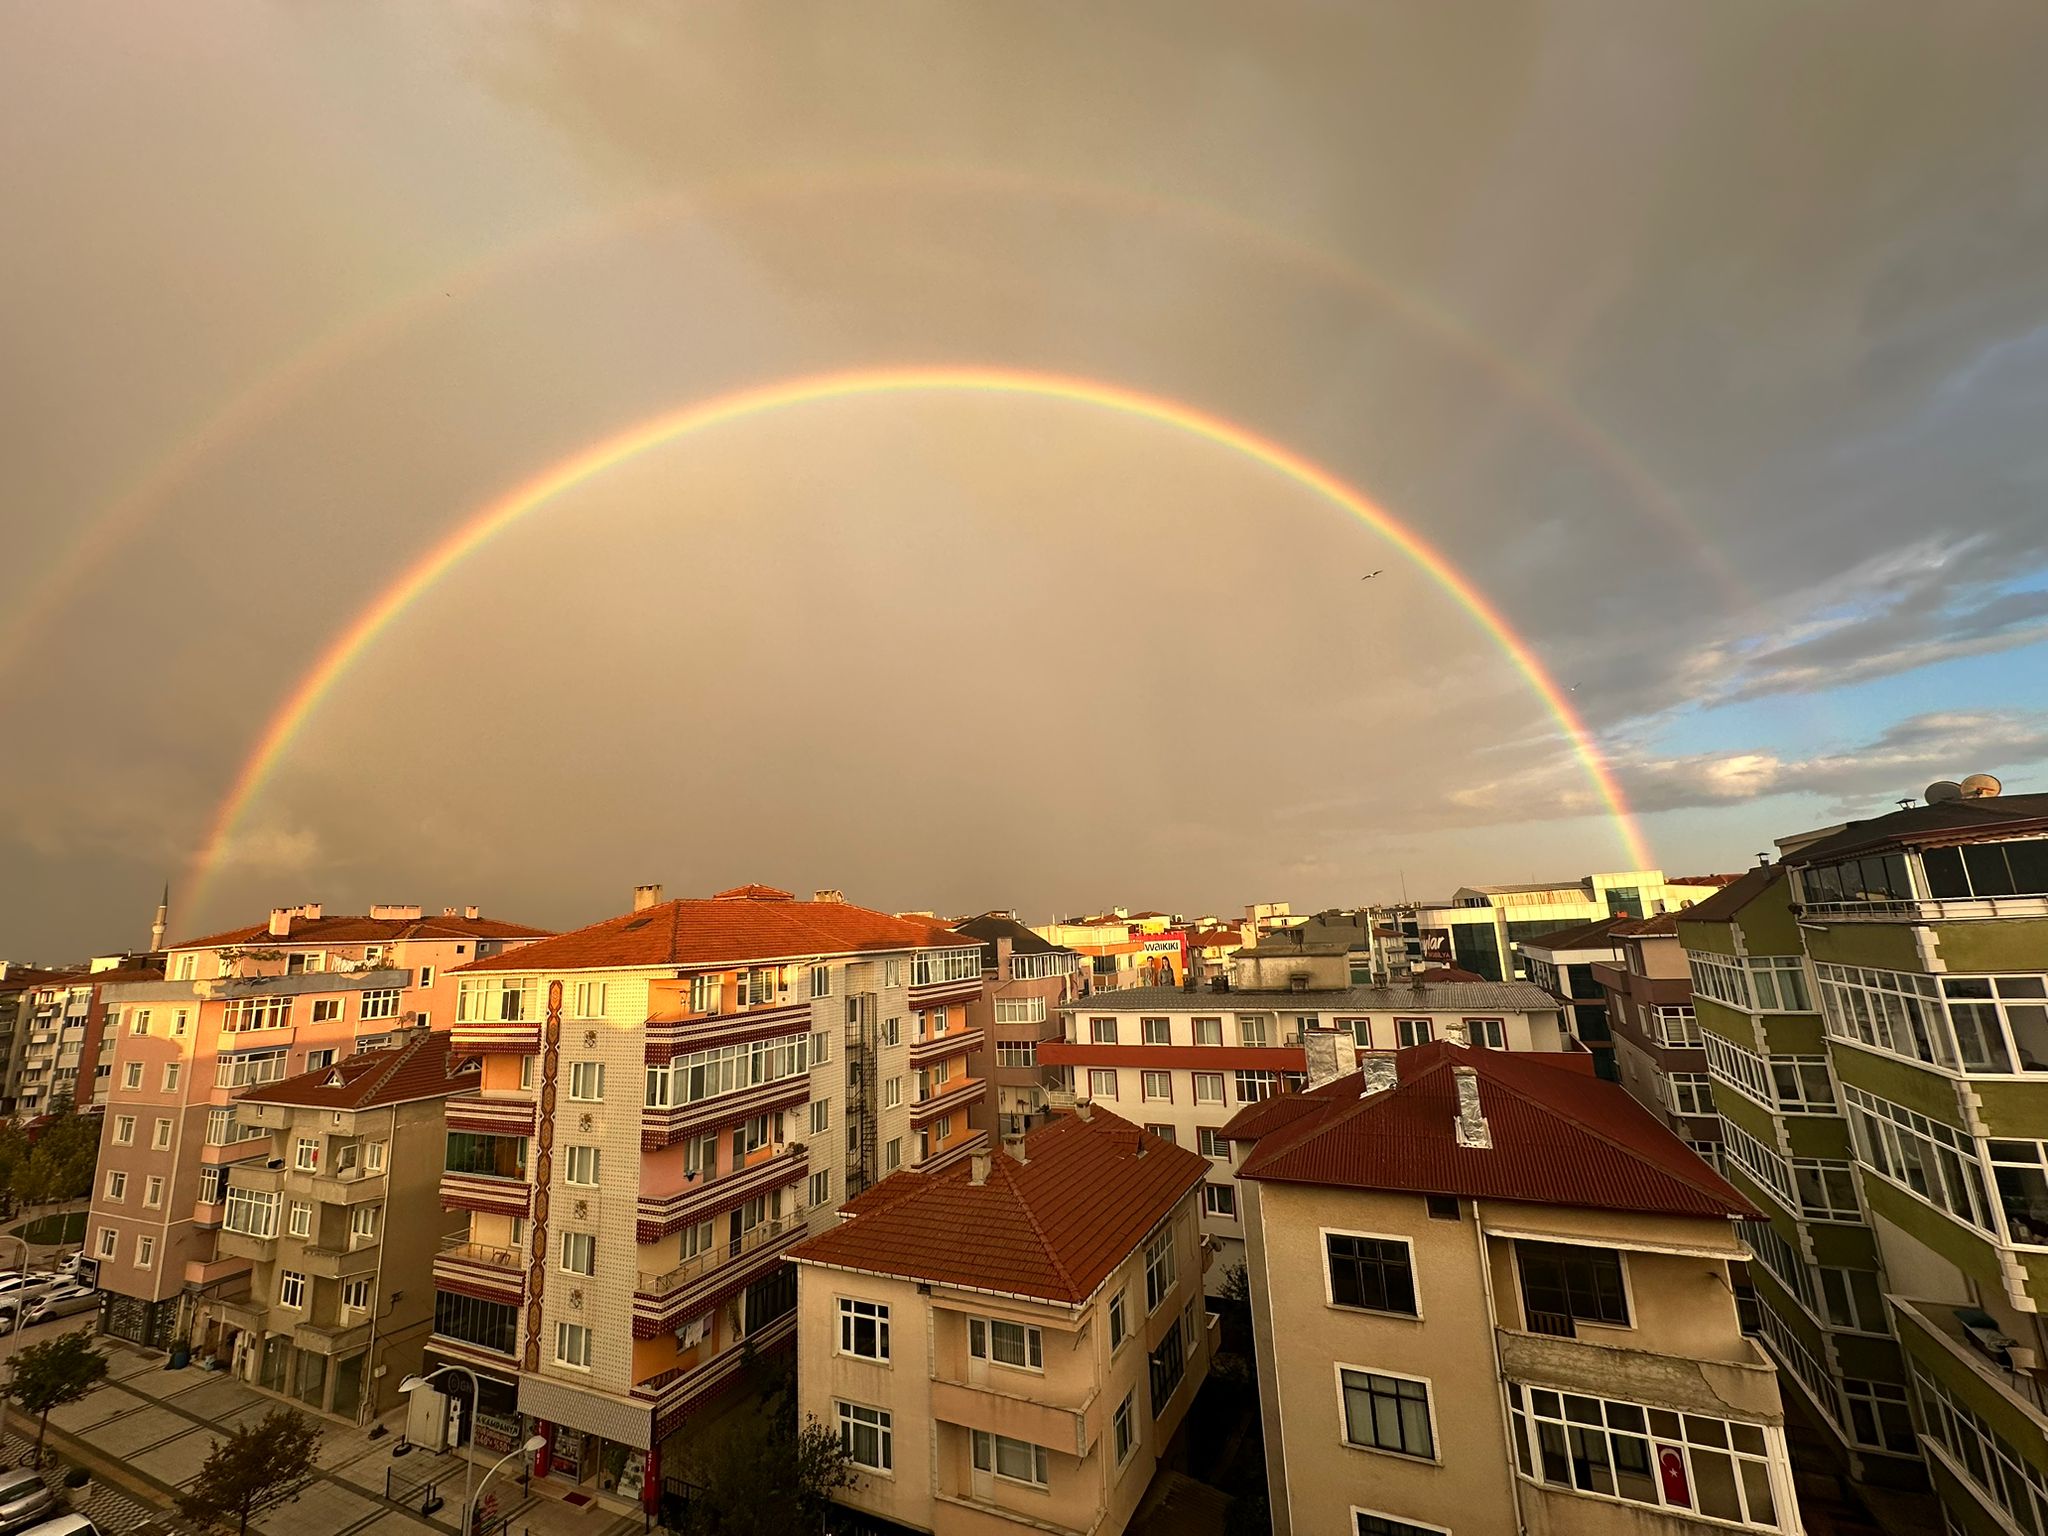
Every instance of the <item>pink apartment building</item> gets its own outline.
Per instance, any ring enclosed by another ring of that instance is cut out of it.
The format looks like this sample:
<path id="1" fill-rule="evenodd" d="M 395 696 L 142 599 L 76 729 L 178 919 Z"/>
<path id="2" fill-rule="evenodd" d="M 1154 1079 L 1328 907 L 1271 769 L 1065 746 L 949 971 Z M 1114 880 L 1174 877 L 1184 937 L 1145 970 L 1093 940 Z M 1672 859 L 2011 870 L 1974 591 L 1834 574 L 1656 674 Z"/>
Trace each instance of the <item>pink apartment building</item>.
<path id="1" fill-rule="evenodd" d="M 454 1021 L 453 968 L 544 936 L 544 930 L 482 917 L 474 906 L 425 917 L 417 906 L 376 906 L 366 915 L 326 915 L 318 904 L 275 909 L 266 922 L 168 946 L 163 978 L 104 986 L 107 1026 L 101 1057 L 109 1064 L 99 1165 L 84 1250 L 98 1265 L 103 1332 L 162 1348 L 190 1327 L 198 1301 L 234 1299 L 249 1287 L 250 1260 L 217 1256 L 215 1238 L 223 1223 L 229 1167 L 268 1152 L 266 1134 L 237 1124 L 235 1094 L 342 1059 L 409 1028 L 448 1029 Z"/>

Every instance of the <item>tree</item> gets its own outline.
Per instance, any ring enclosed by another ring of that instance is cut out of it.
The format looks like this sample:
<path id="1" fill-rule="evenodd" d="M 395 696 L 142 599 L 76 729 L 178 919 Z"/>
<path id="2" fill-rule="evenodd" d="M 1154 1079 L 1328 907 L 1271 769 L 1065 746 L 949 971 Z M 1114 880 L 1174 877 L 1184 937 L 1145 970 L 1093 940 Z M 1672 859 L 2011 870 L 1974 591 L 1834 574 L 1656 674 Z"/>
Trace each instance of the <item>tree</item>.
<path id="1" fill-rule="evenodd" d="M 836 1431 L 811 1416 L 798 1423 L 793 1375 L 785 1374 L 780 1384 L 754 1399 L 754 1407 L 729 1415 L 709 1437 L 696 1445 L 685 1470 L 700 1491 L 692 1497 L 684 1530 L 691 1536 L 783 1536 L 786 1532 L 818 1529 L 833 1491 L 853 1485 L 856 1473 Z"/>
<path id="2" fill-rule="evenodd" d="M 23 1128 L 14 1120 L 0 1120 L 0 1206 L 5 1206 L 0 1215 L 11 1219 L 17 1195 L 16 1187 L 21 1175 L 25 1170 L 32 1151 Z"/>
<path id="3" fill-rule="evenodd" d="M 48 1414 L 53 1408 L 81 1399 L 107 1375 L 107 1360 L 93 1347 L 89 1333 L 76 1332 L 24 1347 L 12 1357 L 7 1396 L 39 1419 L 34 1460 L 40 1464 Z"/>
<path id="4" fill-rule="evenodd" d="M 99 1116 L 69 1113 L 45 1126 L 23 1164 L 18 1166 L 13 1190 L 23 1205 L 78 1199 L 91 1194 L 97 1165 L 101 1126 Z"/>
<path id="5" fill-rule="evenodd" d="M 246 1534 L 251 1517 L 262 1508 L 300 1487 L 312 1475 L 323 1432 L 310 1418 L 290 1408 L 280 1407 L 266 1414 L 260 1421 L 234 1429 L 226 1440 L 214 1439 L 209 1455 L 189 1489 L 176 1498 L 180 1514 L 204 1528 L 235 1521 L 238 1531 Z"/>

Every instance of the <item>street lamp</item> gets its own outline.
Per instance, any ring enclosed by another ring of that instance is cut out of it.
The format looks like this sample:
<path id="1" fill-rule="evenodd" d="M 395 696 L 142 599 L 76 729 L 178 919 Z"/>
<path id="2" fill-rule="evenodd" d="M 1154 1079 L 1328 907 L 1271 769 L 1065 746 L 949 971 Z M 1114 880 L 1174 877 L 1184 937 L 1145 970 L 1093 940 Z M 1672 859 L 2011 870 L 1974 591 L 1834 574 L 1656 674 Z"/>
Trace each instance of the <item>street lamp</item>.
<path id="1" fill-rule="evenodd" d="M 547 1443 L 544 1437 L 535 1435 L 530 1437 L 520 1446 L 505 1455 L 486 1472 L 482 1481 L 477 1487 L 476 1496 L 480 1499 L 491 1475 L 508 1462 L 523 1455 L 533 1455 L 544 1449 Z M 465 1501 L 466 1521 L 461 1536 L 474 1536 L 476 1516 L 476 1510 L 473 1504 Z"/>
<path id="2" fill-rule="evenodd" d="M 450 1363 L 439 1367 L 425 1376 L 409 1375 L 401 1380 L 400 1389 L 402 1393 L 411 1394 L 427 1387 L 435 1378 L 451 1371 L 459 1372 L 469 1378 L 472 1390 L 469 1408 L 473 1434 L 474 1417 L 480 1402 L 480 1384 L 475 1372 L 466 1366 Z M 464 1509 L 468 1508 L 473 1476 L 473 1461 L 466 1448 L 458 1447 L 462 1451 L 465 1468 Z M 461 1536 L 469 1536 L 466 1526 Z"/>

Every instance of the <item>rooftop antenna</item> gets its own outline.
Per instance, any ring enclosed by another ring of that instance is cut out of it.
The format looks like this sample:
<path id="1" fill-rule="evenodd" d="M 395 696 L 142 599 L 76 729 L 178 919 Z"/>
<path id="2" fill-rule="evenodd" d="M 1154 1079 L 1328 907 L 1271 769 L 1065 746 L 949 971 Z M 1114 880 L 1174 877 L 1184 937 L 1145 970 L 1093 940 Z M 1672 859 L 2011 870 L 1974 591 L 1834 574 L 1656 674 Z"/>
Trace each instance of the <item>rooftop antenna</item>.
<path id="1" fill-rule="evenodd" d="M 1964 797 L 1964 786 L 1954 781 L 1942 780 L 1928 784 L 1924 792 L 1924 799 L 1929 806 L 1955 801 Z"/>
<path id="2" fill-rule="evenodd" d="M 1990 798 L 1998 796 L 2002 790 L 2002 782 L 1996 777 L 1988 773 L 1974 773 L 1967 776 L 1962 782 L 1960 787 L 1962 796 L 1967 799 Z"/>

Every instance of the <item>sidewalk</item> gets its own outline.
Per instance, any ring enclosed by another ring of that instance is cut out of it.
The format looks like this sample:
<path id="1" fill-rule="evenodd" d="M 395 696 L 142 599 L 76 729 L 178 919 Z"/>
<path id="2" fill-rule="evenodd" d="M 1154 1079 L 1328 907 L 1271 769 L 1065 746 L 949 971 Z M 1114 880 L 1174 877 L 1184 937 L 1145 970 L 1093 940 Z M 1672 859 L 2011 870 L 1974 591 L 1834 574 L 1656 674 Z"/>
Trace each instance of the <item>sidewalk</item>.
<path id="1" fill-rule="evenodd" d="M 107 1385 L 50 1415 L 51 1442 L 66 1458 L 94 1469 L 94 1491 L 108 1484 L 108 1536 L 125 1536 L 146 1524 L 139 1499 L 168 1510 L 177 1490 L 196 1476 L 217 1434 L 260 1418 L 280 1403 L 224 1373 L 163 1369 L 163 1357 L 111 1339 L 99 1340 L 110 1361 Z M 315 1477 L 296 1497 L 259 1515 L 250 1530 L 278 1536 L 458 1536 L 464 1465 L 458 1453 L 433 1456 L 422 1450 L 394 1459 L 404 1412 L 395 1409 L 385 1420 L 389 1433 L 373 1441 L 366 1430 L 321 1419 L 324 1434 Z M 501 1470 L 489 1489 L 510 1516 L 507 1536 L 637 1536 L 644 1528 L 640 1519 L 572 1507 L 555 1499 L 527 1493 Z M 433 1467 L 446 1502 L 431 1518 L 385 1498 L 386 1470 L 395 1467 L 407 1476 L 408 1487 Z M 124 1491 L 134 1509 L 119 1509 L 112 1501 Z M 475 1475 L 481 1479 L 489 1464 L 479 1461 Z"/>

